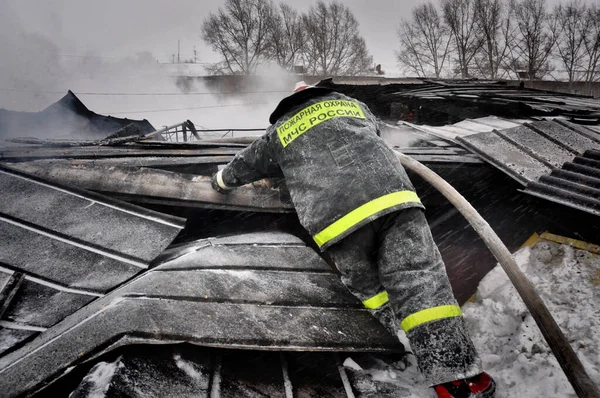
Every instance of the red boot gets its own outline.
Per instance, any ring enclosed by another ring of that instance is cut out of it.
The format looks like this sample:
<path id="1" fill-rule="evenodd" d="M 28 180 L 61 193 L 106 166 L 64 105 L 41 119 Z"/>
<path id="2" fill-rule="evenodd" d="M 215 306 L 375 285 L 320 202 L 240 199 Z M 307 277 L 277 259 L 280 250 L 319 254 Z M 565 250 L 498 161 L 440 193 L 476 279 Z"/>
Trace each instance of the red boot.
<path id="1" fill-rule="evenodd" d="M 434 389 L 437 394 L 438 398 L 490 398 L 494 396 L 496 385 L 494 381 L 487 373 L 484 372 L 476 376 L 467 379 L 463 379 L 450 382 L 434 386 Z"/>

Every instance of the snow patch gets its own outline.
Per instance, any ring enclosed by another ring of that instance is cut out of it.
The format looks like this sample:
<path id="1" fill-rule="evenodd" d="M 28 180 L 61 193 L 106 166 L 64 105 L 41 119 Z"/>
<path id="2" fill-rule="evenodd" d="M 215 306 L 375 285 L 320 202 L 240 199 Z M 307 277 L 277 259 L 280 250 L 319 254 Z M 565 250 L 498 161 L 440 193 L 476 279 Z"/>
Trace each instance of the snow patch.
<path id="1" fill-rule="evenodd" d="M 433 390 L 427 386 L 424 378 L 418 369 L 413 355 L 408 355 L 413 358 L 412 363 L 404 370 L 381 361 L 379 361 L 367 369 L 364 369 L 349 357 L 343 363 L 344 366 L 352 376 L 352 383 L 354 388 L 359 391 L 359 396 L 370 396 L 368 397 L 384 396 L 388 397 L 393 390 L 393 396 L 404 398 L 426 398 L 435 396 Z"/>
<path id="2" fill-rule="evenodd" d="M 363 370 L 356 362 L 349 357 L 348 358 L 347 357 L 343 363 L 343 366 L 347 368 L 359 371 Z"/>
<path id="3" fill-rule="evenodd" d="M 184 359 L 177 353 L 174 357 L 176 366 L 181 370 L 188 376 L 194 380 L 204 380 L 205 378 L 201 371 L 200 371 L 195 367 L 193 362 L 188 361 Z"/>
<path id="4" fill-rule="evenodd" d="M 498 383 L 496 398 L 511 397 L 535 398 L 544 396 L 561 397 L 576 397 L 575 393 L 530 314 L 502 268 L 497 265 L 481 282 L 474 303 L 467 303 L 463 308 L 464 316 L 473 339 L 482 359 L 484 367 Z M 546 241 L 540 241 L 531 248 L 525 247 L 514 255 L 516 262 L 533 284 L 566 336 L 594 382 L 600 386 L 600 313 L 597 306 L 600 296 L 600 290 L 594 281 L 600 271 L 600 258 L 584 251 Z"/>
<path id="5" fill-rule="evenodd" d="M 110 384 L 114 375 L 117 370 L 123 367 L 121 360 L 121 356 L 111 363 L 105 362 L 101 362 L 95 365 L 84 379 L 83 378 L 81 385 L 86 385 L 87 395 L 88 398 L 103 398 L 107 396 L 106 394 L 110 386 Z M 70 398 L 73 394 L 72 392 L 69 396 Z"/>
<path id="6" fill-rule="evenodd" d="M 575 393 L 533 319 L 501 266 L 497 266 L 483 278 L 478 288 L 475 302 L 463 305 L 464 317 L 485 369 L 497 383 L 496 398 L 576 397 Z M 568 339 L 594 383 L 600 386 L 600 311 L 597 306 L 600 301 L 600 256 L 565 245 L 540 240 L 532 248 L 526 247 L 514 254 L 515 261 L 533 284 Z M 367 396 L 376 396 L 387 385 L 393 386 L 398 397 L 409 398 L 420 398 L 436 396 L 433 390 L 426 385 L 413 355 L 407 355 L 410 363 L 404 370 L 396 364 L 377 363 L 362 367 L 349 357 L 343 364 L 353 377 L 353 385 Z M 410 350 L 405 336 L 399 335 L 399 339 Z"/>

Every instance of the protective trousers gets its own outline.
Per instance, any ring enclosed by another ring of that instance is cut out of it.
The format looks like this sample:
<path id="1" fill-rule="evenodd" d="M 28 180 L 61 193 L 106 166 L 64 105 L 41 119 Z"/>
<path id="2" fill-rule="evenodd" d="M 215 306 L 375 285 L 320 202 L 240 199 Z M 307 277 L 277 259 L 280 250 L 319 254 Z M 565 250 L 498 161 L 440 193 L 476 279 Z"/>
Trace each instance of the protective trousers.
<path id="1" fill-rule="evenodd" d="M 467 332 L 460 308 L 453 295 L 444 264 L 433 238 L 422 209 L 410 208 L 388 214 L 362 227 L 327 250 L 332 260 L 342 274 L 342 280 L 349 290 L 362 301 L 366 308 L 377 311 L 379 315 L 385 314 L 384 308 L 389 305 L 394 318 L 393 327 L 396 333 L 402 328 L 406 334 L 421 371 L 431 386 L 473 376 L 482 372 L 481 361 Z"/>

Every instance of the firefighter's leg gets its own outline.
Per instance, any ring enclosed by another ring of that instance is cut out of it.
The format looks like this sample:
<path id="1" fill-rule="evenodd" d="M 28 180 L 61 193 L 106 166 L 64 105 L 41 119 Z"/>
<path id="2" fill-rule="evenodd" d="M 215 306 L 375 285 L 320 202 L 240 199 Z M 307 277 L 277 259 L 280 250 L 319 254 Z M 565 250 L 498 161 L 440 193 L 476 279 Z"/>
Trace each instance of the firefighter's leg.
<path id="1" fill-rule="evenodd" d="M 482 372 L 481 363 L 467 330 L 458 305 L 453 295 L 445 267 L 422 210 L 417 208 L 411 208 L 387 216 L 380 232 L 381 242 L 378 261 L 381 282 L 388 292 L 390 303 L 397 320 L 406 333 L 421 370 L 429 383 L 433 385 L 477 375 Z"/>
<path id="2" fill-rule="evenodd" d="M 372 223 L 364 226 L 328 249 L 327 253 L 341 274 L 341 280 L 351 293 L 359 299 L 388 330 L 395 335 L 397 331 L 394 327 L 396 323 L 389 305 L 387 303 L 387 295 L 380 281 L 377 263 L 377 254 L 378 244 Z"/>

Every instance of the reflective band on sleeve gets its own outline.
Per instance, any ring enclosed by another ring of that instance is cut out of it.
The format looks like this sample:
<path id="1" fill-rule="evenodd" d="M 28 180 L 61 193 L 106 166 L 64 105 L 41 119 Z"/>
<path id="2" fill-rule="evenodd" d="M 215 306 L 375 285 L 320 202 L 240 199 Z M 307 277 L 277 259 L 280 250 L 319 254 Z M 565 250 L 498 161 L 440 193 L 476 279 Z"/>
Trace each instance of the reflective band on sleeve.
<path id="1" fill-rule="evenodd" d="M 222 169 L 218 171 L 216 177 L 217 183 L 219 186 L 221 188 L 225 190 L 229 190 L 233 188 L 227 186 L 224 182 L 223 180 L 222 173 L 223 170 Z"/>
<path id="2" fill-rule="evenodd" d="M 430 308 L 414 313 L 406 317 L 401 323 L 402 329 L 406 332 L 413 328 L 425 323 L 441 319 L 462 316 L 462 311 L 460 307 L 456 305 L 445 305 L 441 306 Z"/>
<path id="3" fill-rule="evenodd" d="M 339 117 L 348 117 L 362 119 L 366 119 L 365 115 L 359 104 L 355 101 L 337 100 L 329 100 L 313 104 L 305 108 L 283 123 L 277 129 L 277 133 L 284 148 L 286 147 L 297 138 L 312 128 L 325 121 Z"/>
<path id="4" fill-rule="evenodd" d="M 362 302 L 365 308 L 370 309 L 375 309 L 379 308 L 388 302 L 388 295 L 387 291 L 384 291 Z"/>
<path id="5" fill-rule="evenodd" d="M 347 214 L 318 233 L 313 238 L 320 248 L 324 244 L 340 235 L 352 227 L 369 217 L 391 207 L 410 202 L 421 203 L 416 193 L 412 191 L 399 191 L 382 196 L 367 203 L 361 206 Z"/>

